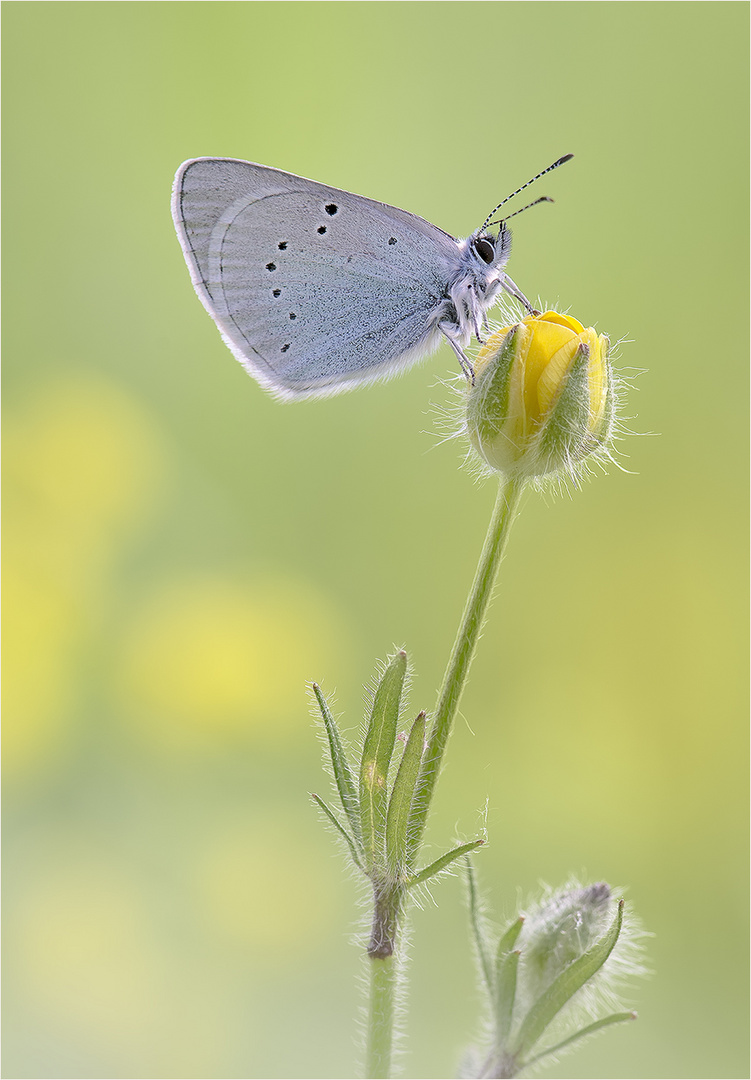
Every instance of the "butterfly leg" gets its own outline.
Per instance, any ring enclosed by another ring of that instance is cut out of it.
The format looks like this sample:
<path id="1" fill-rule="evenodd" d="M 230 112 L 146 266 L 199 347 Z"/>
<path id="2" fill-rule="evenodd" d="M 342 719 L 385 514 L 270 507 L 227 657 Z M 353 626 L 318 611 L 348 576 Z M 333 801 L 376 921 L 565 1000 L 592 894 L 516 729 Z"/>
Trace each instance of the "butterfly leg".
<path id="1" fill-rule="evenodd" d="M 438 327 L 454 351 L 456 355 L 463 373 L 470 385 L 475 385 L 475 377 L 474 370 L 469 359 L 466 355 L 463 350 L 447 328 L 450 324 L 443 324 L 439 323 Z"/>
<path id="2" fill-rule="evenodd" d="M 480 304 L 474 291 L 470 293 L 470 307 L 471 317 L 474 328 L 474 334 L 476 339 L 481 346 L 485 343 L 482 334 L 482 329 L 487 327 L 487 321 L 484 308 Z"/>
<path id="3" fill-rule="evenodd" d="M 539 314 L 526 297 L 510 278 L 504 274 L 502 282 L 503 289 L 516 299 L 522 303 L 530 315 L 535 315 Z"/>

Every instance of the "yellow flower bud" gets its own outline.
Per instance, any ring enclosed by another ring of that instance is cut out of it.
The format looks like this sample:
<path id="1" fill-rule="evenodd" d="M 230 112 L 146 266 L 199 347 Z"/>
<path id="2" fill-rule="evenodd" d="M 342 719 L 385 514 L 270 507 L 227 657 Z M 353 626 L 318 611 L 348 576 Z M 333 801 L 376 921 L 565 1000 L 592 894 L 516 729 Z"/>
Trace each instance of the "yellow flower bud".
<path id="1" fill-rule="evenodd" d="M 527 317 L 515 326 L 505 327 L 493 333 L 475 360 L 475 383 L 469 390 L 467 402 L 467 429 L 473 446 L 492 469 L 516 476 L 533 478 L 564 470 L 572 472 L 584 458 L 607 445 L 612 434 L 614 409 L 612 377 L 608 360 L 609 340 L 571 317 L 551 311 Z"/>

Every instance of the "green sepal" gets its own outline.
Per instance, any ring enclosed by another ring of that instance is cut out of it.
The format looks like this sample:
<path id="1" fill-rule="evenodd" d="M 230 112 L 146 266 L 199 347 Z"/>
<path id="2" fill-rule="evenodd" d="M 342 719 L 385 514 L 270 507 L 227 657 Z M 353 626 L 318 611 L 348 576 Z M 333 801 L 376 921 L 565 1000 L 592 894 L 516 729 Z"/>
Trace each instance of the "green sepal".
<path id="1" fill-rule="evenodd" d="M 518 949 L 500 954 L 496 957 L 494 1009 L 496 1040 L 498 1047 L 505 1047 L 511 1028 L 516 995 L 518 965 L 521 953 Z"/>
<path id="2" fill-rule="evenodd" d="M 465 863 L 467 878 L 468 896 L 470 923 L 482 973 L 488 995 L 492 1000 L 494 992 L 493 972 L 486 937 L 484 932 L 482 914 L 479 901 L 479 892 L 477 886 L 474 867 L 470 858 L 466 856 Z"/>
<path id="3" fill-rule="evenodd" d="M 589 1025 L 525 1062 L 519 1066 L 520 1070 L 525 1069 L 537 1063 L 546 1057 L 557 1053 L 576 1041 L 596 1033 L 599 1029 L 619 1023 L 637 1019 L 637 1013 L 632 1011 L 612 1014 Z"/>
<path id="4" fill-rule="evenodd" d="M 603 348 L 602 362 L 604 367 L 607 386 L 607 391 L 605 399 L 605 408 L 601 422 L 593 433 L 599 446 L 608 445 L 613 435 L 617 402 L 617 395 L 613 383 L 613 372 L 609 357 L 610 341 L 605 337 L 606 344 Z"/>
<path id="5" fill-rule="evenodd" d="M 386 827 L 386 857 L 390 872 L 400 874 L 409 868 L 407 842 L 407 829 L 412 801 L 418 778 L 425 740 L 426 716 L 422 711 L 414 721 L 404 749 L 392 790 L 388 808 Z"/>
<path id="6" fill-rule="evenodd" d="M 539 435 L 538 448 L 540 459 L 546 470 L 564 467 L 586 455 L 592 448 L 588 429 L 590 405 L 589 378 L 588 370 L 590 357 L 589 345 L 582 343 L 578 347 L 557 399 L 543 425 Z"/>
<path id="7" fill-rule="evenodd" d="M 482 453 L 481 447 L 484 442 L 491 442 L 496 438 L 507 419 L 510 381 L 520 336 L 526 332 L 526 328 L 521 324 L 517 324 L 506 336 L 497 357 L 486 365 L 477 377 L 476 384 L 468 398 L 467 406 L 468 431 L 478 450 Z"/>
<path id="8" fill-rule="evenodd" d="M 319 686 L 314 682 L 312 688 L 318 704 L 328 737 L 331 762 L 335 780 L 341 803 L 353 834 L 357 841 L 361 840 L 360 829 L 359 802 L 355 780 L 344 750 L 337 724 Z"/>
<path id="9" fill-rule="evenodd" d="M 356 843 L 339 821 L 337 817 L 324 801 L 324 800 L 314 793 L 309 793 L 313 799 L 342 836 L 348 844 L 353 861 L 360 870 L 363 870 L 362 862 L 357 847 Z"/>
<path id="10" fill-rule="evenodd" d="M 524 1054 L 534 1046 L 552 1020 L 573 995 L 602 967 L 617 942 L 622 924 L 624 900 L 620 900 L 614 920 L 610 929 L 584 953 L 572 962 L 558 975 L 530 1009 L 521 1026 L 513 1052 L 514 1057 Z"/>
<path id="11" fill-rule="evenodd" d="M 439 873 L 457 859 L 485 844 L 485 838 L 481 838 L 459 846 L 443 855 L 421 871 L 411 875 L 407 880 L 407 886 L 411 887 L 429 879 Z"/>
<path id="12" fill-rule="evenodd" d="M 407 669 L 407 659 L 405 651 L 399 651 L 390 661 L 377 687 L 363 749 L 360 774 L 359 793 L 361 832 L 366 872 L 383 872 L 388 795 L 387 784 L 389 767 L 396 739 L 400 702 Z"/>

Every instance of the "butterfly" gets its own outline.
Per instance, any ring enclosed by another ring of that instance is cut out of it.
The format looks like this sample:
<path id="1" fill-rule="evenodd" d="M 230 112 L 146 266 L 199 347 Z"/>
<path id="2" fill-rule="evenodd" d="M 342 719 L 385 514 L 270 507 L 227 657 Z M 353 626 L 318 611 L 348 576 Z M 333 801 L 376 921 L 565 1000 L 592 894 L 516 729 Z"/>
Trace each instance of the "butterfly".
<path id="1" fill-rule="evenodd" d="M 505 290 L 532 312 L 533 308 L 505 271 L 511 248 L 511 235 L 506 223 L 513 214 L 494 222 L 491 217 L 512 197 L 574 155 L 565 155 L 497 205 L 480 228 L 464 239 L 457 239 L 422 218 L 401 209 L 271 167 L 230 158 L 199 158 L 183 162 L 175 177 L 172 200 L 173 219 L 196 292 L 234 355 L 261 385 L 282 399 L 328 395 L 399 372 L 447 340 L 466 375 L 471 378 L 472 366 L 464 351 L 473 335 L 481 342 L 487 311 Z"/>

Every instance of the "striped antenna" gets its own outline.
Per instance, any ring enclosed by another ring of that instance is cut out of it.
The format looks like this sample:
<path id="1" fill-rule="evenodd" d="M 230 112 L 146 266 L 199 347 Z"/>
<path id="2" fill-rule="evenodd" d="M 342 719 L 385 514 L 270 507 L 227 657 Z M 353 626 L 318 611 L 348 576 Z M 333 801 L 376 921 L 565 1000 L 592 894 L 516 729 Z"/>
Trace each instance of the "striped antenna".
<path id="1" fill-rule="evenodd" d="M 571 154 L 567 154 L 560 158 L 550 166 L 543 170 L 512 193 L 499 203 L 490 213 L 481 227 L 480 232 L 484 231 L 488 226 L 497 210 L 533 183 L 545 175 L 571 159 L 575 155 Z"/>
<path id="2" fill-rule="evenodd" d="M 556 200 L 546 196 L 544 196 L 537 199 L 509 215 L 495 221 L 488 222 L 483 228 L 503 224 L 507 221 L 528 209 L 543 202 L 548 202 L 552 203 Z"/>

